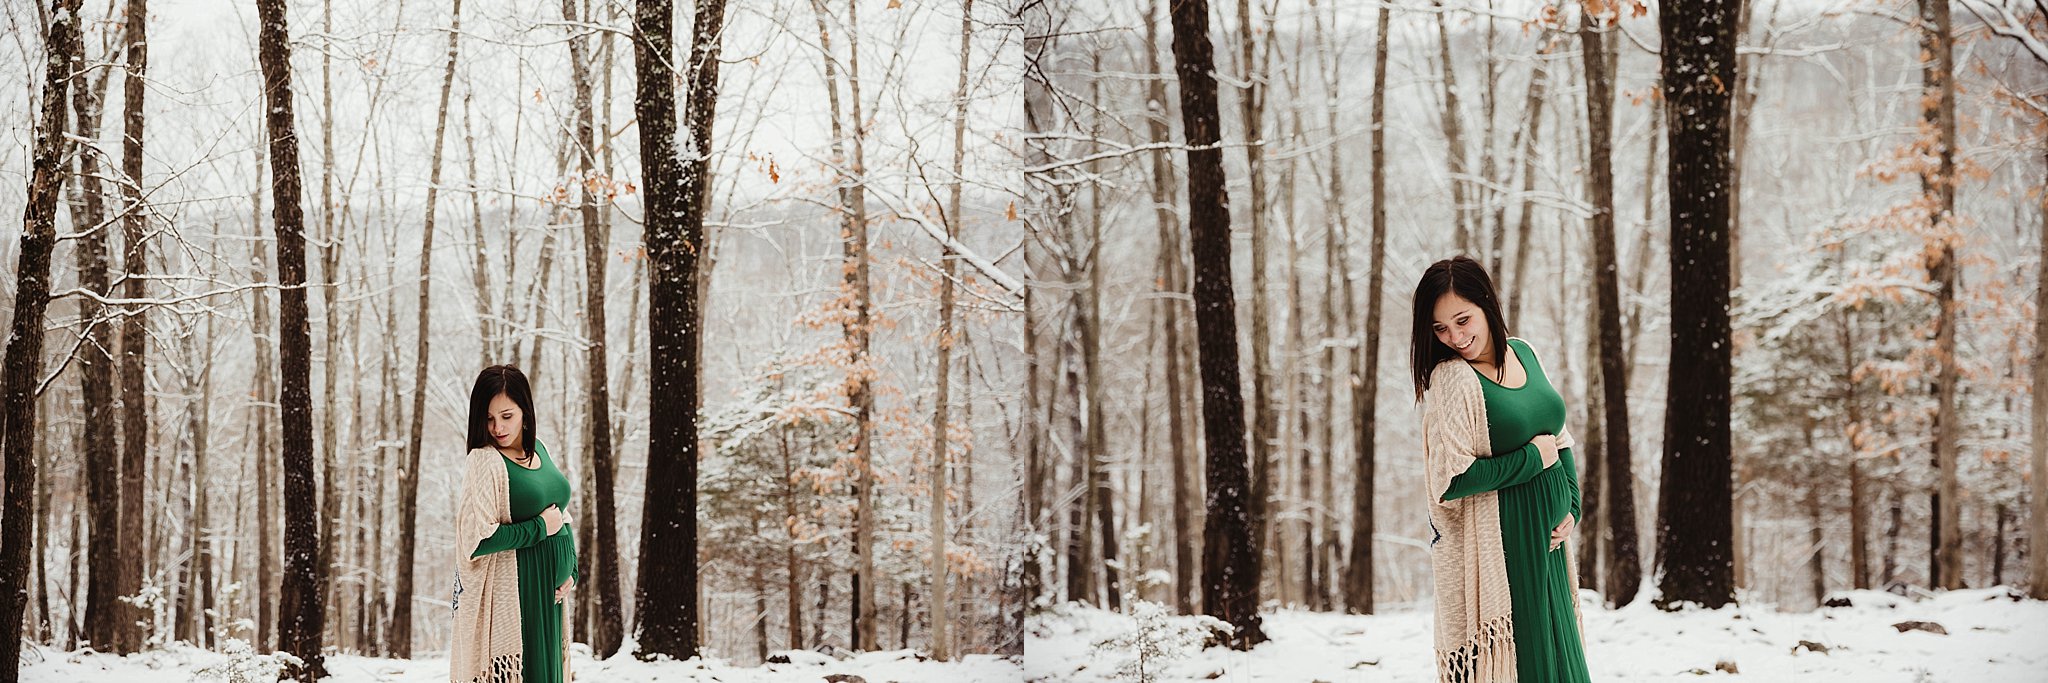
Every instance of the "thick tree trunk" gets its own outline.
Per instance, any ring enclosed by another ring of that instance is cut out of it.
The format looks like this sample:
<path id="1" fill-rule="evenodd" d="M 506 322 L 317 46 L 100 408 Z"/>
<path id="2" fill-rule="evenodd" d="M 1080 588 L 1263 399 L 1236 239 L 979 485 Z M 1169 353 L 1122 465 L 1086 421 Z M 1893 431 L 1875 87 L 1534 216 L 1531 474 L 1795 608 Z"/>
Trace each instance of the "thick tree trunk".
<path id="1" fill-rule="evenodd" d="M 315 489 L 311 415 L 310 373 L 311 349 L 305 279 L 304 226 L 289 61 L 289 34 L 284 0 L 259 0 L 259 61 L 264 78 L 268 147 L 272 162 L 272 212 L 276 230 L 277 279 L 280 285 L 280 407 L 282 419 L 282 460 L 284 467 L 285 536 L 284 570 L 280 606 L 280 649 L 298 657 L 304 665 L 291 667 L 286 675 L 311 683 L 326 675 L 321 635 L 324 622 L 324 597 L 320 591 L 318 559 L 321 542 L 316 517 L 317 493 Z"/>
<path id="2" fill-rule="evenodd" d="M 40 121 L 36 129 L 18 259 L 14 311 L 6 347 L 4 371 L 0 371 L 0 420 L 4 420 L 5 501 L 0 501 L 0 567 L 0 683 L 14 683 L 19 680 L 21 619 L 25 608 L 35 486 L 38 475 L 35 458 L 37 408 L 34 391 L 42 365 L 44 315 L 49 302 L 51 253 L 54 247 L 57 204 L 65 176 L 61 161 L 70 81 L 83 67 L 77 0 L 52 0 L 47 15 L 55 18 L 48 27 L 45 42 L 45 82 L 42 92 Z"/>
<path id="3" fill-rule="evenodd" d="M 1352 390 L 1353 422 L 1359 427 L 1353 443 L 1356 455 L 1352 518 L 1352 537 L 1343 585 L 1347 612 L 1366 615 L 1376 612 L 1373 540 L 1375 525 L 1376 432 L 1381 306 L 1383 295 L 1383 266 L 1387 220 L 1385 204 L 1385 95 L 1391 14 L 1387 5 L 1380 6 L 1375 32 L 1374 78 L 1371 99 L 1371 241 L 1367 271 L 1366 309 L 1362 322 L 1366 341 L 1353 362 L 1355 377 Z M 1348 303 L 1353 300 L 1348 276 L 1344 295 Z M 1354 311 L 1350 319 L 1360 320 Z"/>
<path id="4" fill-rule="evenodd" d="M 1235 625 L 1232 645 L 1243 650 L 1265 640 L 1257 610 L 1260 559 L 1250 521 L 1258 501 L 1249 500 L 1245 467 L 1243 409 L 1239 388 L 1234 298 L 1230 276 L 1230 223 L 1221 154 L 1213 49 L 1208 32 L 1207 0 L 1184 0 L 1172 6 L 1173 48 L 1187 156 L 1191 257 L 1195 265 L 1193 285 L 1202 382 L 1209 510 L 1204 535 L 1203 584 L 1205 613 Z"/>
<path id="5" fill-rule="evenodd" d="M 1604 437 L 1603 503 L 1612 550 L 1605 582 L 1609 604 L 1618 607 L 1632 603 L 1640 583 L 1634 510 L 1633 473 L 1626 393 L 1625 349 L 1622 340 L 1615 241 L 1612 160 L 1612 81 L 1607 66 L 1602 26 L 1611 25 L 1606 17 L 1590 14 L 1582 18 L 1579 33 L 1586 73 L 1590 174 L 1588 188 L 1593 209 L 1592 230 L 1594 283 L 1602 398 Z"/>
<path id="6" fill-rule="evenodd" d="M 1729 313 L 1729 205 L 1723 193 L 1728 181 L 1727 120 L 1735 56 L 1733 29 L 1736 6 L 1727 0 L 1703 0 L 1665 8 L 1659 19 L 1662 44 L 1663 92 L 1675 122 L 1667 127 L 1670 155 L 1667 183 L 1670 206 L 1672 292 L 1686 293 L 1672 298 L 1672 335 L 1668 386 L 1688 388 L 1668 394 L 1656 555 L 1662 583 L 1659 607 L 1671 608 L 1685 601 L 1714 609 L 1733 601 L 1730 440 L 1731 336 Z M 1610 482 L 1625 473 L 1610 471 Z M 1616 543 L 1617 561 L 1625 551 Z"/>
<path id="7" fill-rule="evenodd" d="M 702 187 L 711 153 L 718 80 L 718 57 L 726 6 L 722 0 L 709 0 L 698 4 L 685 74 L 689 106 L 683 121 L 684 146 L 677 145 L 674 59 L 671 0 L 638 0 L 636 7 L 636 97 L 647 205 L 644 239 L 649 258 L 650 454 L 644 490 L 674 497 L 675 505 L 648 505 L 644 509 L 636 601 L 638 657 L 687 659 L 698 654 L 698 577 L 696 532 L 698 447 L 695 419 L 698 392 L 697 354 L 702 332 L 698 327 L 697 268 L 702 248 L 706 193 Z"/>

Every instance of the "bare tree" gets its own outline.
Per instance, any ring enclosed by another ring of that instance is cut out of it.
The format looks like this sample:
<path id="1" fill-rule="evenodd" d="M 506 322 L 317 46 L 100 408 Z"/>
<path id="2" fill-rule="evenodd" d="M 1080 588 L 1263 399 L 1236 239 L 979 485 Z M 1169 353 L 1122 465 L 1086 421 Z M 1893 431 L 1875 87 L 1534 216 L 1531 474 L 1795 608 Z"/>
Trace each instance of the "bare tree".
<path id="1" fill-rule="evenodd" d="M 1603 503 L 1613 550 L 1606 577 L 1607 599 L 1614 607 L 1632 603 L 1640 583 L 1635 522 L 1632 464 L 1626 393 L 1627 389 L 1619 298 L 1619 277 L 1615 243 L 1612 156 L 1612 86 L 1603 34 L 1616 18 L 1605 15 L 1597 3 L 1586 2 L 1577 34 L 1581 43 L 1587 88 L 1589 176 L 1588 187 L 1593 213 L 1591 221 L 1599 377 L 1601 420 L 1605 432 L 1599 443 L 1604 456 Z M 1606 10 L 1619 11 L 1610 4 Z"/>
<path id="2" fill-rule="evenodd" d="M 947 525 L 946 521 L 949 435 L 949 396 L 954 324 L 954 282 L 956 269 L 953 259 L 942 256 L 936 353 L 936 393 L 934 404 L 930 502 L 932 597 L 931 602 L 932 656 L 941 661 L 952 659 L 952 645 L 949 638 L 949 563 L 946 552 Z M 973 0 L 965 0 L 962 5 L 961 35 L 958 77 L 955 94 L 953 153 L 950 170 L 948 203 L 945 214 L 948 238 L 957 239 L 962 220 L 963 170 L 965 156 L 969 85 L 968 79 L 973 31 Z"/>
<path id="3" fill-rule="evenodd" d="M 1185 0 L 1171 6 L 1172 40 L 1187 156 L 1190 245 L 1194 270 L 1193 285 L 1202 382 L 1209 509 L 1204 536 L 1203 597 L 1204 612 L 1234 625 L 1233 646 L 1245 649 L 1265 640 L 1257 610 L 1260 558 L 1250 519 L 1258 502 L 1250 499 L 1245 468 L 1243 408 L 1239 392 L 1234 298 L 1229 273 L 1230 225 L 1222 164 L 1213 49 L 1209 36 L 1207 0 Z"/>
<path id="4" fill-rule="evenodd" d="M 697 272 L 708 193 L 703 188 L 710 158 L 718 79 L 718 55 L 726 6 L 722 0 L 710 0 L 698 4 L 685 76 L 689 106 L 684 118 L 684 146 L 676 142 L 672 10 L 672 0 L 638 0 L 636 7 L 636 101 L 646 193 L 644 238 L 649 257 L 650 441 L 645 490 L 673 496 L 677 504 L 644 506 L 637 600 L 639 658 L 650 659 L 658 655 L 684 660 L 698 653 L 697 478 L 697 350 L 702 340 L 698 320 Z"/>
<path id="5" fill-rule="evenodd" d="M 589 474 L 597 482 L 591 488 L 595 504 L 595 534 L 582 550 L 594 560 L 594 575 L 586 571 L 578 589 L 595 582 L 595 627 L 590 640 L 595 654 L 602 658 L 617 653 L 623 633 L 619 586 L 615 498 L 616 466 L 611 430 L 605 295 L 606 265 L 609 259 L 609 227 L 599 219 L 598 195 L 592 191 L 599 179 L 594 175 L 596 142 L 592 119 L 593 93 L 589 65 L 589 51 L 582 30 L 570 35 L 569 46 L 574 94 L 574 123 L 581 196 L 577 206 L 584 237 L 586 353 L 586 384 L 590 434 Z M 564 22 L 580 21 L 573 0 L 562 0 Z"/>
<path id="6" fill-rule="evenodd" d="M 1375 611 L 1372 537 L 1375 524 L 1377 405 L 1381 308 L 1387 212 L 1385 206 L 1385 89 L 1391 16 L 1389 6 L 1380 6 L 1375 31 L 1374 76 L 1371 100 L 1371 238 L 1367 279 L 1366 310 L 1363 319 L 1365 341 L 1352 364 L 1358 377 L 1353 386 L 1353 421 L 1360 429 L 1354 437 L 1357 462 L 1354 475 L 1352 536 L 1344 581 L 1346 610 L 1354 614 L 1371 614 Z M 1348 306 L 1354 306 L 1350 280 L 1347 276 L 1344 295 Z M 1351 320 L 1359 321 L 1354 309 Z"/>
<path id="7" fill-rule="evenodd" d="M 306 289 L 305 242 L 298 155 L 289 64 L 289 33 L 283 0 L 259 0 L 259 61 L 264 79 L 268 146 L 272 162 L 272 215 L 276 228 L 277 275 L 280 288 L 280 393 L 286 531 L 279 634 L 280 648 L 301 660 L 289 668 L 287 676 L 309 683 L 326 676 L 322 639 L 325 606 L 318 562 L 322 541 L 316 517 L 318 492 L 315 487 L 311 411 L 311 346 Z"/>
<path id="8" fill-rule="evenodd" d="M 410 421 L 407 465 L 399 471 L 399 520 L 395 592 L 387 649 L 398 658 L 409 658 L 412 647 L 412 600 L 415 557 L 417 542 L 418 473 L 421 461 L 429 359 L 431 274 L 432 256 L 449 100 L 456 68 L 461 30 L 461 0 L 453 0 L 446 60 L 438 103 L 435 133 L 426 196 L 418 280 L 419 293 L 414 393 Z"/>
<path id="9" fill-rule="evenodd" d="M 1670 200 L 1672 323 L 1669 387 L 1684 387 L 1688 390 L 1667 392 L 1662 482 L 1659 495 L 1657 556 L 1661 586 L 1660 607 L 1668 608 L 1687 601 L 1713 609 L 1732 602 L 1730 457 L 1731 331 L 1728 310 L 1728 203 L 1722 193 L 1728 180 L 1727 119 L 1731 97 L 1724 85 L 1734 79 L 1735 49 L 1733 33 L 1735 6 L 1726 0 L 1704 0 L 1665 7 L 1659 17 L 1664 96 L 1674 120 L 1667 128 L 1670 155 L 1667 185 Z M 1609 482 L 1620 479 L 1626 471 L 1609 471 Z M 1610 519 L 1620 520 L 1619 511 L 1609 510 Z"/>
<path id="10" fill-rule="evenodd" d="M 1956 386 L 1960 378 L 1956 357 L 1958 271 L 1951 221 L 1954 215 L 1957 178 L 1955 161 L 1956 141 L 1954 46 L 1949 1 L 1919 0 L 1922 65 L 1922 119 L 1938 138 L 1932 142 L 1937 161 L 1932 173 L 1921 173 L 1921 191 L 1934 202 L 1927 220 L 1940 243 L 1927 268 L 1938 308 L 1934 341 L 1939 368 L 1934 383 L 1936 410 L 1934 429 L 1934 465 L 1937 471 L 1935 489 L 1931 497 L 1932 519 L 1930 582 L 1939 588 L 1956 589 L 1964 587 L 1957 466 L 1959 417 L 1956 404 Z"/>
<path id="11" fill-rule="evenodd" d="M 122 546 L 118 527 L 121 504 L 121 465 L 116 452 L 116 425 L 113 409 L 115 341 L 101 329 L 110 325 L 106 306 L 90 298 L 79 300 L 79 316 L 87 321 L 77 359 L 84 410 L 81 439 L 89 509 L 87 563 L 91 576 L 86 589 L 82 641 L 119 654 L 127 651 L 116 633 L 129 607 L 117 601 L 120 568 L 126 555 L 136 552 Z M 73 251 L 81 288 L 97 294 L 111 296 L 105 207 L 98 154 L 80 150 L 77 161 L 73 224 L 91 228 L 82 232 Z M 85 81 L 71 94 L 72 126 L 81 138 L 98 138 L 102 93 L 107 86 L 107 70 Z"/>
<path id="12" fill-rule="evenodd" d="M 44 336 L 43 320 L 50 298 L 50 256 L 54 246 L 57 203 L 64 182 L 63 153 L 69 85 L 83 65 L 78 0 L 51 0 L 47 15 L 52 18 L 45 37 L 45 80 L 34 144 L 17 269 L 14 309 L 0 382 L 0 420 L 4 420 L 5 497 L 0 505 L 0 594 L 0 683 L 14 683 L 19 680 L 22 616 L 25 609 L 37 470 L 35 384 L 41 371 Z"/>

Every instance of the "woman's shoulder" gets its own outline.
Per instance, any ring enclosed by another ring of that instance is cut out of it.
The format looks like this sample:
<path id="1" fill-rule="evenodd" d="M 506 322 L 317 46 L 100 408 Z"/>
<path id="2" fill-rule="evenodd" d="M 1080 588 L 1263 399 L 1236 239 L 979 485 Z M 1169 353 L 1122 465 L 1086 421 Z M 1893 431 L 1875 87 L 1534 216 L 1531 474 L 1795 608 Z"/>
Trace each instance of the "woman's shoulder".
<path id="1" fill-rule="evenodd" d="M 1511 346 L 1518 346 L 1521 351 L 1526 354 L 1531 361 L 1536 365 L 1539 370 L 1544 368 L 1543 358 L 1533 345 L 1523 338 L 1511 336 L 1507 338 L 1508 342 Z"/>
<path id="2" fill-rule="evenodd" d="M 1423 401 L 1427 402 L 1434 397 L 1444 396 L 1453 391 L 1476 388 L 1477 377 L 1470 370 L 1470 365 L 1461 358 L 1451 358 L 1440 361 L 1430 372 L 1429 388 L 1423 394 Z"/>

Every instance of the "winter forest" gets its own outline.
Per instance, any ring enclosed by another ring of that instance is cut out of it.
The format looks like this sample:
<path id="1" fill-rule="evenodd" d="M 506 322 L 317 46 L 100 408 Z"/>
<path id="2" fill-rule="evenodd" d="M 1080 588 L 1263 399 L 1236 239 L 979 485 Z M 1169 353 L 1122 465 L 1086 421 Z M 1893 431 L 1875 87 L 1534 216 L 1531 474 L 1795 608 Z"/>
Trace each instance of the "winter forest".
<path id="1" fill-rule="evenodd" d="M 25 232 L 5 243 L 18 343 L 5 354 L 19 375 L 8 464 L 8 580 L 24 678 L 66 679 L 78 672 L 38 669 L 70 651 L 163 654 L 216 677 L 288 664 L 279 651 L 344 680 L 447 648 L 469 386 L 486 365 L 515 363 L 533 380 L 537 432 L 578 492 L 570 509 L 582 567 L 564 629 L 586 656 L 706 657 L 749 668 L 777 653 L 915 651 L 950 663 L 942 677 L 1016 676 L 1002 656 L 1017 651 L 1019 480 L 1011 450 L 1023 358 L 1015 350 L 1023 288 L 1009 208 L 1018 196 L 1004 122 L 1017 110 L 1016 38 L 999 7 L 954 3 L 769 3 L 123 2 L 8 2 L 6 118 L 5 204 L 28 208 Z"/>
<path id="2" fill-rule="evenodd" d="M 12 321 L 0 362 L 0 681 L 465 681 L 463 609 L 485 594 L 463 572 L 473 386 L 483 368 L 510 363 L 532 380 L 534 431 L 567 482 L 576 580 L 561 604 L 562 675 L 538 681 L 1349 681 L 1429 679 L 1440 583 L 1411 350 L 1415 284 L 1433 262 L 1463 253 L 1492 274 L 1508 332 L 1534 349 L 1567 410 L 1582 519 L 1566 541 L 1572 610 L 1593 680 L 2037 680 L 2048 675 L 2048 554 L 2048 401 L 2048 173 L 2048 7 L 2035 0 L 1138 0 L 565 0 L 550 4 L 434 0 L 5 0 L 0 93 L 0 206 L 20 209 L 21 229 L 0 235 L 0 320 Z"/>

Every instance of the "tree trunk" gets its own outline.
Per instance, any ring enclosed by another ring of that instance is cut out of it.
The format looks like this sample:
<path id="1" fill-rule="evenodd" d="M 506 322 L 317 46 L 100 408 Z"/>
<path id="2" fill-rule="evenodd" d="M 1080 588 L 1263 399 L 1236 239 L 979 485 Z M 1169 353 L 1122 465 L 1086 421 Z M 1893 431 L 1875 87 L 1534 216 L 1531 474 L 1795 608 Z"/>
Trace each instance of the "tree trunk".
<path id="1" fill-rule="evenodd" d="M 213 364 L 214 317 L 208 316 L 203 343 L 200 348 L 200 405 L 193 410 L 193 500 L 191 518 L 188 527 L 192 536 L 190 547 L 194 570 L 190 573 L 187 591 L 195 597 L 190 618 L 193 630 L 191 642 L 204 648 L 213 648 L 214 597 L 213 565 L 218 555 L 210 529 L 208 476 L 210 413 L 206 406 L 212 406 L 213 386 L 212 376 Z"/>
<path id="2" fill-rule="evenodd" d="M 1960 379 L 1956 358 L 1956 293 L 1959 267 L 1956 262 L 1956 229 L 1952 224 L 1956 191 L 1955 152 L 1957 143 L 1951 10 L 1948 1 L 1919 0 L 1920 16 L 1924 29 L 1921 38 L 1921 53 L 1926 56 L 1922 68 L 1923 121 L 1939 138 L 1933 142 L 1938 165 L 1934 173 L 1921 175 L 1922 192 L 1935 200 L 1929 219 L 1934 238 L 1940 242 L 1937 256 L 1928 264 L 1929 278 L 1936 287 L 1937 316 L 1935 338 L 1936 354 L 1940 367 L 1935 383 L 1936 411 L 1934 433 L 1937 482 L 1932 498 L 1933 530 L 1931 585 L 1954 590 L 1964 587 L 1957 471 L 1959 418 L 1956 403 L 1956 385 Z"/>
<path id="3" fill-rule="evenodd" d="M 0 376 L 0 418 L 4 423 L 5 502 L 0 502 L 0 569 L 0 683 L 14 683 L 19 680 L 21 625 L 27 588 L 34 490 L 38 474 L 35 460 L 36 420 L 35 384 L 42 369 L 44 316 L 49 302 L 51 253 L 54 247 L 57 204 L 65 177 L 62 162 L 68 86 L 83 64 L 77 0 L 52 0 L 48 15 L 54 18 L 47 30 L 45 42 L 45 83 L 42 91 L 41 120 L 36 130 L 17 266 L 14 312 L 5 353 L 4 376 Z"/>
<path id="4" fill-rule="evenodd" d="M 252 340 L 256 346 L 253 391 L 255 399 L 249 406 L 252 418 L 256 487 L 255 521 L 257 549 L 256 573 L 253 579 L 257 586 L 256 629 L 258 651 L 275 650 L 276 605 L 275 578 L 279 576 L 276 538 L 277 528 L 275 509 L 279 478 L 275 466 L 277 454 L 272 442 L 271 406 L 277 402 L 276 377 L 273 360 L 273 314 L 267 292 L 253 291 L 250 298 L 252 309 Z M 250 281 L 261 281 L 271 276 L 268 257 L 262 248 L 262 163 L 258 163 L 258 185 L 252 192 Z M 264 152 L 259 147 L 259 161 Z"/>
<path id="5" fill-rule="evenodd" d="M 322 224 L 321 277 L 329 284 L 321 289 L 323 339 L 321 435 L 320 535 L 322 540 L 318 562 L 320 590 L 328 607 L 323 636 L 339 643 L 345 617 L 345 605 L 332 575 L 341 539 L 339 516 L 341 492 L 337 487 L 337 445 L 340 439 L 335 430 L 335 392 L 339 326 L 335 297 L 340 281 L 340 236 L 335 226 L 333 116 L 331 50 L 321 52 L 321 182 L 320 215 Z M 322 32 L 333 35 L 332 0 L 322 0 Z"/>
<path id="6" fill-rule="evenodd" d="M 930 526 L 932 538 L 930 569 L 932 574 L 931 623 L 931 655 L 940 662 L 952 659 L 949 635 L 949 565 L 947 557 L 947 488 L 950 418 L 948 414 L 953 332 L 955 263 L 942 252 L 936 361 L 936 395 L 934 403 Z M 950 175 L 958 181 L 964 166 L 968 101 L 968 78 L 971 50 L 973 1 L 963 2 L 959 68 L 955 99 L 953 153 Z M 948 239 L 957 239 L 962 221 L 963 183 L 951 182 L 946 218 Z"/>
<path id="7" fill-rule="evenodd" d="M 1470 181 L 1466 176 L 1466 149 L 1462 139 L 1462 114 L 1459 102 L 1455 65 L 1447 27 L 1450 10 L 1439 0 L 1433 3 L 1439 41 L 1439 58 L 1442 71 L 1444 106 L 1440 121 L 1448 147 L 1446 156 L 1456 238 L 1454 248 L 1458 253 L 1473 254 L 1475 238 L 1464 186 Z"/>
<path id="8" fill-rule="evenodd" d="M 698 447 L 694 415 L 699 391 L 696 366 L 702 331 L 698 327 L 697 267 L 702 248 L 706 193 L 701 187 L 711 154 L 718 79 L 718 54 L 726 8 L 723 0 L 698 3 L 685 75 L 690 107 L 684 116 L 684 146 L 679 149 L 676 141 L 672 0 L 638 0 L 636 7 L 636 97 L 647 205 L 644 238 L 649 259 L 650 354 L 649 459 L 644 490 L 673 496 L 677 504 L 644 506 L 636 610 L 638 617 L 638 657 L 687 659 L 698 654 L 698 576 L 696 532 Z"/>
<path id="9" fill-rule="evenodd" d="M 299 657 L 304 666 L 292 666 L 286 675 L 311 683 L 326 675 L 321 644 L 325 610 L 317 563 L 321 541 L 316 519 L 317 492 L 314 485 L 310 382 L 310 334 L 305 283 L 304 227 L 289 62 L 289 36 L 283 0 L 259 0 L 259 61 L 264 75 L 269 153 L 272 159 L 272 215 L 276 230 L 277 275 L 280 286 L 280 402 L 286 517 L 284 567 L 280 606 L 280 649 Z"/>
<path id="10" fill-rule="evenodd" d="M 1383 296 L 1383 266 L 1387 220 L 1385 205 L 1385 88 L 1391 15 L 1388 6 L 1380 6 L 1375 31 L 1374 76 L 1371 100 L 1371 241 L 1367 280 L 1366 309 L 1362 323 L 1366 340 L 1353 363 L 1356 376 L 1352 389 L 1353 421 L 1359 427 L 1353 443 L 1357 454 L 1353 499 L 1351 544 L 1343 583 L 1347 611 L 1354 614 L 1372 614 L 1376 610 L 1373 541 L 1375 527 L 1376 433 L 1381 307 Z M 1344 296 L 1347 302 L 1354 301 L 1347 276 Z M 1354 310 L 1351 320 L 1359 320 Z"/>
<path id="11" fill-rule="evenodd" d="M 1586 73 L 1590 174 L 1588 188 L 1593 206 L 1592 231 L 1596 309 L 1604 433 L 1604 505 L 1612 551 L 1605 583 L 1610 604 L 1617 607 L 1632 603 L 1640 583 L 1634 508 L 1632 456 L 1628 418 L 1626 373 L 1622 362 L 1626 355 L 1622 340 L 1615 241 L 1611 137 L 1612 96 L 1602 27 L 1609 24 L 1608 18 L 1592 14 L 1590 5 L 1578 32 Z"/>
<path id="12" fill-rule="evenodd" d="M 121 486 L 113 404 L 115 358 L 103 350 L 116 348 L 114 340 L 100 329 L 103 323 L 111 327 L 110 316 L 99 303 L 81 298 L 78 316 L 94 322 L 87 325 L 81 351 L 77 358 L 84 411 L 81 438 L 90 537 L 87 553 L 89 571 L 82 642 L 113 653 L 127 653 L 115 632 L 131 608 L 116 600 L 123 557 L 132 551 L 120 544 L 119 521 Z M 74 252 L 80 287 L 102 295 L 112 295 L 109 276 L 107 230 L 101 228 L 80 236 Z M 98 227 L 105 222 L 104 198 L 97 153 L 79 152 L 77 201 L 73 208 L 73 222 L 83 227 Z M 104 70 L 100 78 L 81 82 L 81 87 L 70 97 L 75 129 L 80 137 L 98 139 L 102 91 L 106 85 Z"/>
<path id="13" fill-rule="evenodd" d="M 619 650 L 623 634 L 618 573 L 615 490 L 616 468 L 611 437 L 610 401 L 607 356 L 606 272 L 610 254 L 609 228 L 599 220 L 598 195 L 591 189 L 601 179 L 594 176 L 596 141 L 592 118 L 593 96 L 586 39 L 579 30 L 568 38 L 574 91 L 574 121 L 581 193 L 578 209 L 584 237 L 586 356 L 586 394 L 590 428 L 589 473 L 596 481 L 590 492 L 596 506 L 595 532 L 587 551 L 596 557 L 578 588 L 595 584 L 594 628 L 589 641 L 598 659 L 608 658 Z M 565 22 L 580 21 L 573 0 L 563 0 L 562 9 Z"/>
<path id="14" fill-rule="evenodd" d="M 1235 625 L 1232 645 L 1243 650 L 1265 640 L 1257 609 L 1260 560 L 1250 522 L 1257 501 L 1248 500 L 1244 453 L 1243 406 L 1239 395 L 1234 300 L 1229 272 L 1230 226 L 1221 154 L 1213 49 L 1208 33 L 1207 0 L 1184 0 L 1172 6 L 1173 48 L 1187 156 L 1191 257 L 1195 265 L 1193 287 L 1201 368 L 1209 510 L 1204 535 L 1203 584 L 1205 613 Z"/>
<path id="15" fill-rule="evenodd" d="M 2028 546 L 2029 595 L 2037 600 L 2048 600 L 2048 398 L 2048 353 L 2048 191 L 2044 191 L 2041 205 L 2040 258 L 2037 267 L 2035 344 L 2032 354 L 2031 448 L 2032 472 L 2036 473 L 2031 479 Z"/>
<path id="16" fill-rule="evenodd" d="M 1256 43 L 1249 0 L 1239 0 L 1237 10 L 1240 34 L 1241 64 L 1247 85 L 1240 97 L 1240 113 L 1245 132 L 1245 150 L 1248 170 L 1251 279 L 1250 286 L 1252 372 L 1251 393 L 1252 408 L 1251 467 L 1248 474 L 1251 498 L 1248 521 L 1254 550 L 1261 558 L 1260 564 L 1252 566 L 1263 574 L 1263 559 L 1272 545 L 1268 523 L 1272 515 L 1273 443 L 1278 436 L 1277 414 L 1273 405 L 1273 372 L 1269 355 L 1271 347 L 1270 317 L 1267 289 L 1268 232 L 1265 220 L 1266 200 L 1263 123 L 1267 75 L 1255 55 Z M 1270 55 L 1271 31 L 1267 43 Z"/>
<path id="17" fill-rule="evenodd" d="M 1667 128 L 1669 155 L 1667 179 L 1672 247 L 1669 253 L 1672 293 L 1672 324 L 1668 387 L 1687 387 L 1686 391 L 1668 391 L 1656 555 L 1662 583 L 1659 606 L 1667 609 L 1687 601 L 1712 609 L 1733 601 L 1730 439 L 1731 351 L 1729 301 L 1728 203 L 1722 193 L 1728 182 L 1727 121 L 1730 97 L 1724 85 L 1733 79 L 1735 48 L 1733 32 L 1735 5 L 1727 0 L 1702 0 L 1666 8 L 1659 18 L 1664 96 L 1674 121 Z M 1625 473 L 1610 471 L 1610 480 L 1619 480 Z M 1625 549 L 1616 544 L 1618 562 Z"/>
<path id="18" fill-rule="evenodd" d="M 130 300 L 142 298 L 147 252 L 143 239 L 145 217 L 139 187 L 142 180 L 144 79 L 147 65 L 147 12 L 145 0 L 128 0 L 126 30 L 127 63 L 123 83 L 123 184 L 123 268 L 131 277 L 124 278 L 121 295 Z M 118 526 L 120 539 L 143 540 L 145 467 L 149 430 L 145 386 L 147 339 L 142 306 L 130 306 L 119 329 L 120 367 L 120 402 L 122 410 L 121 494 L 122 504 Z M 117 591 L 120 596 L 140 593 L 146 555 L 139 551 L 126 554 L 119 566 Z M 114 634 L 118 652 L 133 652 L 141 649 L 143 634 L 138 622 L 148 618 L 130 607 L 122 609 L 130 618 L 121 618 Z"/>
<path id="19" fill-rule="evenodd" d="M 1855 313 L 1851 310 L 1843 310 L 1842 316 L 1840 347 L 1843 356 L 1841 380 L 1844 387 L 1843 404 L 1846 410 L 1847 424 L 1843 432 L 1848 442 L 1848 473 L 1850 489 L 1850 536 L 1852 587 L 1859 590 L 1871 589 L 1868 552 L 1868 489 L 1862 469 L 1864 454 L 1862 433 L 1864 428 L 1855 375 Z"/>
<path id="20" fill-rule="evenodd" d="M 1507 320 L 1521 320 L 1520 311 L 1523 291 L 1527 289 L 1525 277 L 1528 263 L 1533 257 L 1533 249 L 1530 245 L 1534 207 L 1531 199 L 1536 175 L 1537 150 L 1541 148 L 1542 122 L 1547 94 L 1548 68 L 1540 58 L 1534 67 L 1525 106 L 1528 118 L 1526 131 L 1521 141 L 1522 169 L 1521 199 L 1518 216 L 1515 242 L 1520 252 L 1515 259 L 1509 286 Z M 1538 45 L 1549 45 L 1550 33 L 1546 29 L 1538 38 Z M 1546 50 L 1539 50 L 1539 57 L 1547 54 Z"/>
<path id="21" fill-rule="evenodd" d="M 412 601 L 417 531 L 419 472 L 422 455 L 431 333 L 430 322 L 431 266 L 448 108 L 458 54 L 462 0 L 453 0 L 446 62 L 437 110 L 436 128 L 425 205 L 422 244 L 417 282 L 419 288 L 414 390 L 410 421 L 406 466 L 399 471 L 398 536 L 396 577 L 388 652 L 399 658 L 409 658 L 412 650 Z"/>
<path id="22" fill-rule="evenodd" d="M 1159 267 L 1163 290 L 1175 296 L 1160 297 L 1165 366 L 1164 373 L 1174 499 L 1173 504 L 1174 574 L 1173 591 L 1176 613 L 1195 614 L 1191 591 L 1195 584 L 1196 550 L 1199 539 L 1193 531 L 1194 484 L 1187 459 L 1193 447 L 1184 418 L 1187 399 L 1183 375 L 1182 307 L 1178 296 L 1188 289 L 1182 278 L 1181 248 L 1171 156 L 1166 148 L 1152 151 L 1150 188 L 1160 243 Z M 1146 72 L 1159 77 L 1147 82 L 1148 130 L 1152 144 L 1165 146 L 1171 139 L 1164 69 L 1159 61 L 1158 32 L 1159 0 L 1152 0 L 1146 11 Z"/>

